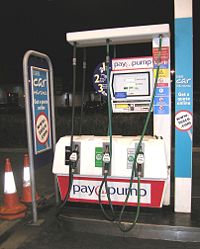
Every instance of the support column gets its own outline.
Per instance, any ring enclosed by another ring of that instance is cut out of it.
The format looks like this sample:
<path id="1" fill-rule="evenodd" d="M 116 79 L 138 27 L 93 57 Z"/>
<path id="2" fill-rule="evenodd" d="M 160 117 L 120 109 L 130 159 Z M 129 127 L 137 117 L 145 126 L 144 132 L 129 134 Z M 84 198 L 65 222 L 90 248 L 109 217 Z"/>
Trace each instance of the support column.
<path id="1" fill-rule="evenodd" d="M 170 182 L 171 160 L 171 89 L 170 66 L 170 37 L 165 36 L 162 38 L 162 42 L 161 57 L 159 75 L 157 85 L 154 101 L 154 105 L 153 122 L 154 124 L 153 129 L 153 134 L 159 136 L 163 137 L 165 144 L 168 172 L 168 176 L 165 185 L 165 192 L 163 202 L 164 205 L 170 205 Z M 153 48 L 154 70 L 154 82 L 155 80 L 158 65 L 157 64 L 158 56 L 159 38 L 155 36 L 152 41 Z"/>
<path id="2" fill-rule="evenodd" d="M 192 0 L 174 0 L 175 6 L 175 172 L 175 194 L 174 211 L 177 212 L 191 213 L 192 181 L 192 145 L 193 123 L 193 42 L 192 38 L 193 34 L 192 29 Z"/>

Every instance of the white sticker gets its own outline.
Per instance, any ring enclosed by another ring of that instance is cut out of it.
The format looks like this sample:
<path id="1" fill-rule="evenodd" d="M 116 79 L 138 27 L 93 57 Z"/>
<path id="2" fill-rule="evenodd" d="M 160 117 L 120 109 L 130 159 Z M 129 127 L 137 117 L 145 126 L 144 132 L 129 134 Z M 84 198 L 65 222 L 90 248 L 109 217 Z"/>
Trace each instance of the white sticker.
<path id="1" fill-rule="evenodd" d="M 183 131 L 187 131 L 191 129 L 192 128 L 193 120 L 192 113 L 190 113 L 190 112 L 186 110 L 182 110 L 182 111 L 177 112 L 175 116 L 175 126 L 178 130 Z"/>

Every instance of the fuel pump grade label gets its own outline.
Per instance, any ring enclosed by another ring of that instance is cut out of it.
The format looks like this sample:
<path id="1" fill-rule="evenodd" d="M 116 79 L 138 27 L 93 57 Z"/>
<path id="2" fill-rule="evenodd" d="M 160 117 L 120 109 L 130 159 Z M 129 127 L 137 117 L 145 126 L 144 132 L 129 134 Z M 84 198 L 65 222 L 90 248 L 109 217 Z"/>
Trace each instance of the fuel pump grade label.
<path id="1" fill-rule="evenodd" d="M 95 167 L 102 167 L 103 165 L 103 148 L 101 147 L 96 147 L 95 150 Z"/>
<path id="2" fill-rule="evenodd" d="M 127 151 L 127 169 L 132 169 L 134 160 L 135 153 L 135 149 L 133 148 L 128 148 Z"/>
<path id="3" fill-rule="evenodd" d="M 137 149 L 138 143 L 135 143 L 135 147 L 133 148 L 127 148 L 127 169 L 131 169 L 133 168 L 133 164 L 135 156 L 136 151 Z M 144 152 L 144 143 L 142 143 L 141 147 L 143 154 Z"/>

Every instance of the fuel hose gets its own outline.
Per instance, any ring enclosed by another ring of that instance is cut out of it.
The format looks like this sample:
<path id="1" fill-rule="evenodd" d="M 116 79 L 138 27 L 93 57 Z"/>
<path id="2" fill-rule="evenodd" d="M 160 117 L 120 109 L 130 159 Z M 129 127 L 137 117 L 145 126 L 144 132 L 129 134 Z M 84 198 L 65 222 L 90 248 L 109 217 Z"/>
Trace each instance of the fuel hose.
<path id="1" fill-rule="evenodd" d="M 85 89 L 86 73 L 86 49 L 85 47 L 83 50 L 83 71 L 82 86 L 82 90 L 81 105 L 80 123 L 79 130 L 79 135 L 83 134 L 82 133 L 82 126 L 84 106 Z"/>
<path id="2" fill-rule="evenodd" d="M 145 122 L 140 139 L 136 149 L 131 175 L 130 180 L 128 191 L 127 195 L 119 215 L 119 219 L 118 224 L 121 231 L 126 232 L 130 231 L 135 225 L 138 219 L 140 211 L 140 177 L 137 177 L 138 182 L 137 187 L 137 208 L 135 217 L 133 221 L 128 223 L 123 222 L 122 220 L 124 213 L 126 207 L 130 196 L 133 183 L 133 179 L 136 171 L 136 165 L 137 157 L 140 151 L 141 146 L 148 126 L 151 114 L 151 111 L 153 107 L 153 104 L 157 86 L 159 75 L 160 66 L 161 60 L 162 38 L 162 35 L 159 35 L 159 42 L 158 57 L 156 75 L 153 90 L 152 98 L 150 104 L 149 111 L 146 118 Z"/>
<path id="3" fill-rule="evenodd" d="M 70 149 L 72 153 L 73 143 L 74 132 L 75 116 L 75 102 L 76 84 L 76 47 L 76 43 L 74 43 L 73 50 L 73 63 L 72 61 L 73 69 L 73 83 L 72 100 L 72 110 L 71 123 L 71 127 L 70 144 Z M 62 203 L 58 206 L 58 210 L 56 214 L 57 219 L 58 217 L 60 214 L 60 213 L 65 206 L 70 196 L 70 194 L 73 182 L 74 167 L 74 163 L 69 162 L 69 181 L 67 193 Z"/>
<path id="4" fill-rule="evenodd" d="M 106 59 L 106 66 L 107 84 L 107 88 L 108 108 L 108 126 L 109 146 L 109 151 L 110 161 L 106 163 L 105 162 L 103 173 L 103 179 L 100 186 L 98 196 L 99 204 L 104 215 L 106 219 L 110 221 L 114 221 L 115 219 L 115 214 L 114 210 L 110 196 L 110 191 L 108 185 L 107 179 L 108 173 L 110 169 L 112 161 L 112 109 L 111 105 L 110 86 L 109 78 L 110 76 L 109 65 L 110 61 L 109 50 L 109 41 L 107 38 L 106 43 L 106 54 L 107 52 Z M 108 201 L 110 208 L 112 216 L 108 215 L 102 203 L 102 199 L 101 198 L 103 187 L 105 184 L 105 190 Z"/>

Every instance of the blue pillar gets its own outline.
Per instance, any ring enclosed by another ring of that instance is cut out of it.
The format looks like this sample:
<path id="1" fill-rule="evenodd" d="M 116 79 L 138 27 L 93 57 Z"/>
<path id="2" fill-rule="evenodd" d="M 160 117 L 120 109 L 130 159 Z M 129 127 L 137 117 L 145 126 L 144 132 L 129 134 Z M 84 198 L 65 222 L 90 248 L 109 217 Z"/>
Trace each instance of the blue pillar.
<path id="1" fill-rule="evenodd" d="M 191 211 L 192 176 L 192 145 L 193 123 L 193 42 L 192 38 L 193 34 L 192 23 L 192 0 L 175 0 L 175 170 L 175 207 L 174 205 L 175 212 L 179 212 L 190 213 Z"/>

